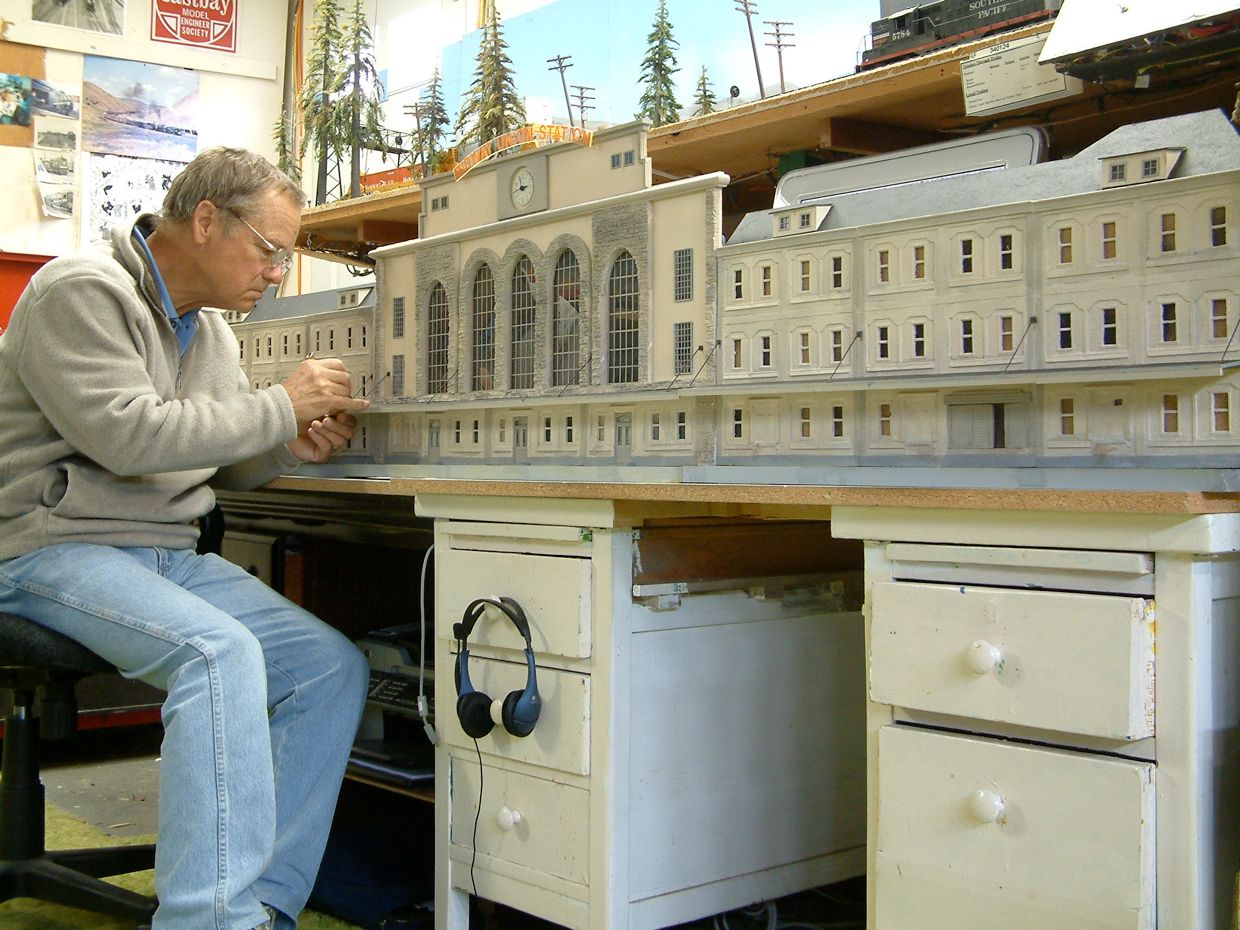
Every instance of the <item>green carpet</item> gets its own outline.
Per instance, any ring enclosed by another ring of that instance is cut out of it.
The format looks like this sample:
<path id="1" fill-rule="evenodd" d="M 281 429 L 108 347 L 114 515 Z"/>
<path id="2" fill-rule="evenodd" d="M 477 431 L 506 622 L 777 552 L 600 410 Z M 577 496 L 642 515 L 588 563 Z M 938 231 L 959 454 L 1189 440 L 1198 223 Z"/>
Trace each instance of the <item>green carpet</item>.
<path id="1" fill-rule="evenodd" d="M 0 903 L 0 927 L 4 930 L 134 930 L 131 922 L 30 899 L 22 898 Z M 118 838 L 109 837 L 91 825 L 70 816 L 49 803 L 46 810 L 46 846 L 51 849 L 65 849 L 155 842 L 154 836 Z M 356 930 L 355 925 L 307 910 L 299 922 L 299 930 Z M 154 872 L 149 870 L 108 879 L 121 886 L 145 895 L 154 894 Z"/>

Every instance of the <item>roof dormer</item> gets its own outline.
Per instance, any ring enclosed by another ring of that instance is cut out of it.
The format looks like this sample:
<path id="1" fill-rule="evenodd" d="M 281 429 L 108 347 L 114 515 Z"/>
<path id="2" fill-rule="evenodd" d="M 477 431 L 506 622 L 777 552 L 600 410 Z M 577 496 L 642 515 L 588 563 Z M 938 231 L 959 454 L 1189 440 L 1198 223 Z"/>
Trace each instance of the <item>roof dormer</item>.
<path id="1" fill-rule="evenodd" d="M 816 231 L 827 216 L 831 208 L 831 204 L 801 204 L 772 211 L 773 236 L 778 237 Z"/>
<path id="2" fill-rule="evenodd" d="M 1102 171 L 1101 188 L 1109 188 L 1167 179 L 1172 175 L 1184 150 L 1183 148 L 1167 148 L 1120 155 L 1101 158 Z"/>

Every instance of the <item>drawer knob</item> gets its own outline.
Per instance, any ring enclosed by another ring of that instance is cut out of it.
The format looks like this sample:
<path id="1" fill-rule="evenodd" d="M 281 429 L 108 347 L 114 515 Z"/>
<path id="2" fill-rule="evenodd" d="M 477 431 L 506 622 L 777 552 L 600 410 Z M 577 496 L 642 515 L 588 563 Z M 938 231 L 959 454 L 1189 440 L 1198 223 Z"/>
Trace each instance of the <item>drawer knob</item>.
<path id="1" fill-rule="evenodd" d="M 1002 659 L 1002 654 L 996 646 L 983 640 L 978 640 L 971 643 L 967 650 L 967 660 L 970 668 L 979 675 L 991 672 L 999 665 Z"/>
<path id="2" fill-rule="evenodd" d="M 971 796 L 969 803 L 970 810 L 975 819 L 981 824 L 998 822 L 1004 813 L 1005 805 L 1003 799 L 993 791 L 980 789 Z"/>
<path id="3" fill-rule="evenodd" d="M 510 831 L 518 824 L 522 822 L 523 817 L 520 811 L 503 805 L 498 811 L 496 817 L 497 822 L 500 828 L 505 831 Z"/>

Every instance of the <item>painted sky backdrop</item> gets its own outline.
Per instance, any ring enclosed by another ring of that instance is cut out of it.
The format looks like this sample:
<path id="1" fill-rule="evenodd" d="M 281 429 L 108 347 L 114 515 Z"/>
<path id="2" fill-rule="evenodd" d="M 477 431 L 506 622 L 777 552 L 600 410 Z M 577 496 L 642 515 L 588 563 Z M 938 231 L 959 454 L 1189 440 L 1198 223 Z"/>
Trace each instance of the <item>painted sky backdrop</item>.
<path id="1" fill-rule="evenodd" d="M 548 69 L 547 59 L 557 55 L 573 56 L 566 77 L 569 85 L 593 86 L 594 108 L 588 118 L 619 124 L 631 120 L 638 109 L 640 68 L 657 10 L 657 0 L 620 4 L 610 0 L 555 0 L 533 8 L 529 0 L 510 13 L 501 2 L 504 33 L 516 76 L 517 92 L 527 99 L 530 120 L 554 119 L 563 123 L 566 113 L 559 73 Z M 784 75 L 789 88 L 814 84 L 853 72 L 871 23 L 879 14 L 879 0 L 755 0 L 754 27 L 763 79 L 768 95 L 779 90 L 778 60 L 765 19 L 791 22 L 781 30 L 792 33 L 784 52 Z M 668 15 L 678 48 L 677 102 L 690 109 L 701 67 L 705 65 L 716 97 L 726 105 L 731 85 L 739 87 L 741 102 L 758 98 L 758 85 L 745 16 L 737 10 L 735 0 L 667 0 Z M 474 75 L 480 30 L 444 47 L 440 55 L 446 102 L 453 118 Z"/>

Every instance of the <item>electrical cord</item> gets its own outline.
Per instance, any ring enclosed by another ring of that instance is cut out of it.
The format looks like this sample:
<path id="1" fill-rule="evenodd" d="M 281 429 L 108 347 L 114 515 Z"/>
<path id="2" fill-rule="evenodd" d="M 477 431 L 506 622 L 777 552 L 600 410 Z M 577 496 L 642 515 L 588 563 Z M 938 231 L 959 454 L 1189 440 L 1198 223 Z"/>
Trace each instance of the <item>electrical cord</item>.
<path id="1" fill-rule="evenodd" d="M 425 734 L 433 746 L 438 746 L 438 737 L 430 718 L 428 702 L 425 693 L 426 632 L 427 622 L 426 581 L 429 561 L 434 549 L 433 543 L 425 553 L 421 569 L 420 580 L 419 610 L 420 614 L 420 645 L 417 710 L 422 721 Z"/>
<path id="2" fill-rule="evenodd" d="M 484 782 L 484 769 L 478 740 L 474 739 L 475 749 L 478 755 L 479 769 L 479 787 L 478 798 L 473 829 L 470 871 L 471 884 L 475 898 L 479 897 L 474 872 L 476 863 L 477 851 L 477 834 L 482 805 Z"/>

